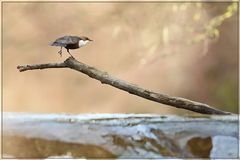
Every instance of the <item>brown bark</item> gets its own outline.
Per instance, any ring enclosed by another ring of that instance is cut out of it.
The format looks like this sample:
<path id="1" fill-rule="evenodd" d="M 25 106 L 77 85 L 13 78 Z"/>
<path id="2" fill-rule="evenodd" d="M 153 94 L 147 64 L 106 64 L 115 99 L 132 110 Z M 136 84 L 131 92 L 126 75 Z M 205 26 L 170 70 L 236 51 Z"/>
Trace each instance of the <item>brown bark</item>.
<path id="1" fill-rule="evenodd" d="M 136 85 L 122 80 L 110 75 L 106 72 L 101 71 L 95 68 L 78 61 L 72 57 L 67 58 L 63 63 L 53 63 L 41 64 L 25 65 L 21 65 L 17 67 L 19 70 L 21 72 L 29 70 L 43 69 L 56 68 L 69 68 L 83 73 L 94 79 L 101 81 L 101 83 L 110 85 L 117 88 L 125 91 L 131 94 L 153 101 L 171 106 L 178 108 L 184 109 L 195 112 L 205 114 L 215 114 L 226 115 L 231 114 L 231 113 L 219 110 L 210 106 L 209 105 L 193 101 L 179 97 L 175 97 L 167 95 L 168 94 L 159 93 L 146 89 L 140 87 Z"/>

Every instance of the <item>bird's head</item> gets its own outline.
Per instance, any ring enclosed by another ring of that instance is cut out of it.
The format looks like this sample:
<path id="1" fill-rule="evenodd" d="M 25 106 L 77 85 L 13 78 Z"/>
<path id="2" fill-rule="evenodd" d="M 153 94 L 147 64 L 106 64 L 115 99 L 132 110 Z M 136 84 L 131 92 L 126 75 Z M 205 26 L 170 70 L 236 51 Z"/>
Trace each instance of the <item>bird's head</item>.
<path id="1" fill-rule="evenodd" d="M 80 38 L 84 41 L 89 41 L 87 42 L 92 41 L 94 40 L 92 40 L 87 37 L 84 36 Z"/>
<path id="2" fill-rule="evenodd" d="M 88 42 L 92 41 L 94 40 L 92 40 L 87 37 L 83 36 L 84 37 L 80 37 L 79 42 L 79 47 L 81 47 L 87 44 Z"/>

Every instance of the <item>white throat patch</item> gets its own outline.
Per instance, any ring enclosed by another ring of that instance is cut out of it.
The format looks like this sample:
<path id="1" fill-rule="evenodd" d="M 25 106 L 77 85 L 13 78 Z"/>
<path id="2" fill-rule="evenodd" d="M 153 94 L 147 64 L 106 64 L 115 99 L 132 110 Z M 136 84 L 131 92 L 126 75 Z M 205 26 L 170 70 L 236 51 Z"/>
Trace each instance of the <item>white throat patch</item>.
<path id="1" fill-rule="evenodd" d="M 84 42 L 84 40 L 80 40 L 79 43 L 79 47 L 81 47 L 85 45 L 89 42 L 89 40 L 85 40 Z"/>

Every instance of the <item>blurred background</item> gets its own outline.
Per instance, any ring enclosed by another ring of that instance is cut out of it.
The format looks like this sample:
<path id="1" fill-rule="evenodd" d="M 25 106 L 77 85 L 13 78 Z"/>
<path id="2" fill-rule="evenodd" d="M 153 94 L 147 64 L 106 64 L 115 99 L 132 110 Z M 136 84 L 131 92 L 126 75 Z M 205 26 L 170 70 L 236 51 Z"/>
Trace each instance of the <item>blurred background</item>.
<path id="1" fill-rule="evenodd" d="M 137 97 L 120 90 L 101 83 L 85 75 L 69 69 L 53 69 L 30 71 L 20 73 L 17 69 L 17 65 L 56 62 L 62 62 L 69 56 L 64 48 L 63 58 L 57 53 L 60 48 L 49 46 L 48 43 L 64 35 L 86 36 L 95 41 L 82 48 L 71 52 L 75 58 L 82 62 L 95 67 L 119 78 L 149 89 L 175 96 L 182 97 L 211 105 L 220 109 L 237 113 L 238 109 L 238 26 L 238 3 L 229 2 L 201 3 L 69 3 L 42 3 L 23 3 L 3 2 L 2 6 L 3 30 L 3 58 L 3 111 L 16 112 L 61 113 L 152 113 L 163 114 L 167 113 L 178 114 L 183 114 L 188 112 L 170 107 Z"/>

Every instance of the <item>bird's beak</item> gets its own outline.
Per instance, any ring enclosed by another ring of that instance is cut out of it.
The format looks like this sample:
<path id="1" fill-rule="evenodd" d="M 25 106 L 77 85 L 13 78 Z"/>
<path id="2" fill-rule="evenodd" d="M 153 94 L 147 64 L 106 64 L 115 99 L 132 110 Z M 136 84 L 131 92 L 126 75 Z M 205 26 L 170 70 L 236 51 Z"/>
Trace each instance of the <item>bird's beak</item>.
<path id="1" fill-rule="evenodd" d="M 90 39 L 89 39 L 89 41 L 94 41 Z"/>

